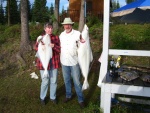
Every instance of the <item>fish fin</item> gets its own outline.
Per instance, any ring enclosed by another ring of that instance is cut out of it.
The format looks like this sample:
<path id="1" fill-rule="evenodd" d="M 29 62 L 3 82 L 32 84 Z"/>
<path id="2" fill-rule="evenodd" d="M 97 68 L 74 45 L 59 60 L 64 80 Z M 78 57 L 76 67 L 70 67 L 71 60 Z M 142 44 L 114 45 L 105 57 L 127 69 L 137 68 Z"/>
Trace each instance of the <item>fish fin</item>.
<path id="1" fill-rule="evenodd" d="M 83 87 L 82 85 L 82 90 L 85 90 L 89 88 L 89 84 L 87 80 L 84 80 Z"/>

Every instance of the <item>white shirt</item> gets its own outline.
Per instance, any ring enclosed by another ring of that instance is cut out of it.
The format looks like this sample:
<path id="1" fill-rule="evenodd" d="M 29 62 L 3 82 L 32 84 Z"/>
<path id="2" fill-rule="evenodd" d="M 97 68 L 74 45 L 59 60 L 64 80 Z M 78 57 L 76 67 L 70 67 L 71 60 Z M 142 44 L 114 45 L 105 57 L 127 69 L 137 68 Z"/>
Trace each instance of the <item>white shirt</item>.
<path id="1" fill-rule="evenodd" d="M 61 63 L 66 66 L 73 66 L 77 64 L 78 62 L 77 50 L 77 46 L 76 41 L 79 41 L 80 39 L 80 35 L 81 33 L 79 31 L 71 29 L 73 30 L 69 33 L 66 33 L 66 31 L 62 32 L 59 37 L 60 39 L 61 50 L 60 59 Z"/>

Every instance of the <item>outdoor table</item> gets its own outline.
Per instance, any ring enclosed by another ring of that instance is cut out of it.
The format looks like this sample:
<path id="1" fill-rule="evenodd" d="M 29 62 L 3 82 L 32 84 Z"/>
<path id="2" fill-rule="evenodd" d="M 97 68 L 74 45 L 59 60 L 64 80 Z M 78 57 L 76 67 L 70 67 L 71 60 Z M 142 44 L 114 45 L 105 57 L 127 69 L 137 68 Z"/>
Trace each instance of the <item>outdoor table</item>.
<path id="1" fill-rule="evenodd" d="M 150 83 L 142 81 L 140 78 L 136 78 L 135 80 L 128 81 L 124 80 L 120 77 L 118 76 L 114 77 L 110 76 L 110 75 L 109 71 L 108 71 L 102 82 L 101 93 L 101 98 L 102 96 L 103 100 L 101 100 L 102 104 L 100 104 L 104 106 L 101 106 L 104 112 L 105 113 L 110 113 L 111 105 L 111 101 L 112 95 L 117 94 L 130 95 L 135 96 L 150 97 Z"/>

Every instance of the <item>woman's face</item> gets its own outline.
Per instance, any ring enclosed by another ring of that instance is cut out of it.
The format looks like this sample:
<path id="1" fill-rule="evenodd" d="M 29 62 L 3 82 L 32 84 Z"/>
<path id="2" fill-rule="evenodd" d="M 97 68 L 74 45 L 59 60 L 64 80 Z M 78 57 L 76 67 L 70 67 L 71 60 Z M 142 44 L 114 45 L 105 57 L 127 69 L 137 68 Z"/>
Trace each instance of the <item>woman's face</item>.
<path id="1" fill-rule="evenodd" d="M 52 34 L 53 30 L 53 27 L 51 26 L 49 26 L 45 28 L 45 33 L 48 34 Z"/>
<path id="2" fill-rule="evenodd" d="M 70 33 L 72 29 L 72 25 L 70 24 L 65 24 L 63 25 L 66 32 L 66 33 Z"/>

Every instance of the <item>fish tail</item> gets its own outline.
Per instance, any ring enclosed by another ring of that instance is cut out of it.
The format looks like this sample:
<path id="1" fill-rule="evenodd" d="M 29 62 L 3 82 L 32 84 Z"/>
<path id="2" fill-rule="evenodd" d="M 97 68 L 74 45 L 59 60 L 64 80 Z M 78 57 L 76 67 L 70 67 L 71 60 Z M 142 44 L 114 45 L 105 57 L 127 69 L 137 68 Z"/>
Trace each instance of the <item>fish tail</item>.
<path id="1" fill-rule="evenodd" d="M 85 90 L 89 88 L 89 84 L 87 80 L 84 80 L 83 87 L 82 85 L 82 90 Z"/>

